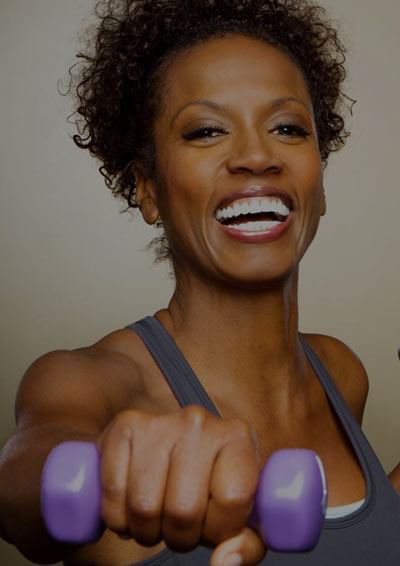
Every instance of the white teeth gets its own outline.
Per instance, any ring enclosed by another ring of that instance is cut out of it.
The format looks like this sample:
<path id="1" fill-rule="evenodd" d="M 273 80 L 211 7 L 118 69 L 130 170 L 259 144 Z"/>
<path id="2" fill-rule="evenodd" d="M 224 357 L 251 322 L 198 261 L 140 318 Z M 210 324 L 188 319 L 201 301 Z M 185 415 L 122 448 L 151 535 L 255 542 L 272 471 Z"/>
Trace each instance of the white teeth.
<path id="1" fill-rule="evenodd" d="M 238 224 L 233 224 L 228 227 L 232 229 L 243 232 L 251 232 L 253 233 L 269 231 L 282 223 L 278 221 L 260 221 L 258 222 L 249 222 Z"/>
<path id="2" fill-rule="evenodd" d="M 217 220 L 223 220 L 235 218 L 241 215 L 261 213 L 276 213 L 283 216 L 288 216 L 291 212 L 279 197 L 252 197 L 248 199 L 239 201 L 231 205 L 221 209 L 218 209 L 216 215 Z"/>

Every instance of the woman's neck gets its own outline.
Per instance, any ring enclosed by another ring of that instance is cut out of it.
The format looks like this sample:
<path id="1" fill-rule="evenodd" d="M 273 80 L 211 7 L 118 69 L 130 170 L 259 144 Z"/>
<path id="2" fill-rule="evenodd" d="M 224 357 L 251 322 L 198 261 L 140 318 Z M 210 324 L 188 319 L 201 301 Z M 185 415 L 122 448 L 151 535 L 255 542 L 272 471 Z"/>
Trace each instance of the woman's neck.
<path id="1" fill-rule="evenodd" d="M 285 283 L 263 291 L 245 291 L 232 288 L 211 286 L 197 280 L 192 280 L 189 285 L 178 285 L 167 309 L 159 311 L 156 315 L 170 333 L 186 357 L 196 373 L 212 386 L 211 380 L 221 380 L 233 387 L 243 387 L 244 383 L 255 390 L 268 390 L 269 394 L 280 393 L 284 396 L 291 390 L 299 388 L 299 378 L 304 370 L 304 357 L 299 343 L 298 332 L 297 271 Z"/>

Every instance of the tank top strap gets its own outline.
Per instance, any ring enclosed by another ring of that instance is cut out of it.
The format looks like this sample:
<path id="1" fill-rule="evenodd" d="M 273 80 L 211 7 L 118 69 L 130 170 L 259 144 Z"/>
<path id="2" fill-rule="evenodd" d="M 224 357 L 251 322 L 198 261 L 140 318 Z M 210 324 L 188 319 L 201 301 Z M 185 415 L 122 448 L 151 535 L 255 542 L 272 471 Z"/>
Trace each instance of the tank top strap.
<path id="1" fill-rule="evenodd" d="M 375 492 L 376 486 L 372 480 L 373 471 L 387 480 L 386 475 L 380 462 L 358 423 L 348 407 L 339 391 L 322 362 L 308 344 L 303 336 L 299 334 L 300 340 L 307 357 L 318 377 L 332 406 L 334 411 L 340 422 L 354 450 L 362 469 L 366 485 L 366 505 L 362 506 L 366 510 L 373 502 L 376 496 Z"/>
<path id="2" fill-rule="evenodd" d="M 313 350 L 308 344 L 303 336 L 299 334 L 300 340 L 305 353 L 320 381 L 325 391 L 325 392 L 346 432 L 350 434 L 352 438 L 360 436 L 361 428 L 345 402 L 341 394 L 329 374 L 327 370 L 319 358 Z"/>
<path id="3" fill-rule="evenodd" d="M 164 376 L 180 406 L 183 407 L 194 404 L 202 406 L 217 416 L 221 416 L 190 366 L 172 338 L 161 323 L 154 316 L 148 316 L 140 320 L 127 326 L 139 335 L 148 349 Z"/>
<path id="4" fill-rule="evenodd" d="M 323 364 L 311 347 L 308 344 L 305 338 L 300 333 L 299 336 L 301 344 L 306 355 L 321 383 L 329 399 L 342 423 L 347 430 L 348 427 L 352 428 L 356 422 L 358 430 L 359 427 L 344 401 L 338 389 L 332 380 L 328 372 Z"/>

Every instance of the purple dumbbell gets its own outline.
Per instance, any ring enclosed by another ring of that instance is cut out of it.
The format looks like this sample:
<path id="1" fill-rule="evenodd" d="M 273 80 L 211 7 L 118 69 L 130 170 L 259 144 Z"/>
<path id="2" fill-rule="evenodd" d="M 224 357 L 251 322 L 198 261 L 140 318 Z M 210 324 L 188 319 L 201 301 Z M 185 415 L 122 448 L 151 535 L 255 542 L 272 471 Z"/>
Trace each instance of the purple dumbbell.
<path id="1" fill-rule="evenodd" d="M 249 526 L 257 526 L 268 547 L 275 551 L 288 552 L 303 552 L 311 550 L 317 544 L 325 517 L 327 494 L 325 476 L 321 461 L 315 452 L 303 449 L 284 449 L 273 453 L 261 473 L 253 510 L 249 522 Z M 51 536 L 59 541 L 81 544 L 93 542 L 99 538 L 105 529 L 100 517 L 101 501 L 100 474 L 100 457 L 95 445 L 89 442 L 70 441 L 62 443 L 52 450 L 45 464 L 42 477 L 41 504 L 44 521 Z"/>
<path id="2" fill-rule="evenodd" d="M 314 451 L 303 449 L 282 449 L 273 453 L 268 460 L 260 475 L 254 506 L 249 521 L 250 526 L 257 526 L 267 546 L 272 550 L 284 552 L 305 552 L 314 548 L 318 542 L 325 517 L 327 502 L 327 491 L 325 473 L 322 463 L 318 455 Z"/>

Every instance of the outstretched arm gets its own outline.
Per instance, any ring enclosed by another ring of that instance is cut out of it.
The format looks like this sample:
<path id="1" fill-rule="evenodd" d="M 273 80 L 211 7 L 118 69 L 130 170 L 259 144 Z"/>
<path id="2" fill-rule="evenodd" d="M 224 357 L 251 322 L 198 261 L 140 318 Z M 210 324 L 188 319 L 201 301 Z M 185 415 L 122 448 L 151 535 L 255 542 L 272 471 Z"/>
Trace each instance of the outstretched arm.
<path id="1" fill-rule="evenodd" d="M 0 452 L 0 534 L 4 539 L 13 544 L 30 560 L 41 563 L 53 563 L 64 558 L 77 549 L 71 545 L 62 545 L 49 538 L 42 521 L 40 509 L 40 480 L 44 462 L 51 449 L 64 440 L 95 440 L 108 423 L 107 404 L 100 387 L 98 373 L 92 371 L 88 356 L 66 351 L 56 351 L 45 355 L 34 362 L 26 372 L 18 393 L 16 405 L 17 429 Z"/>

